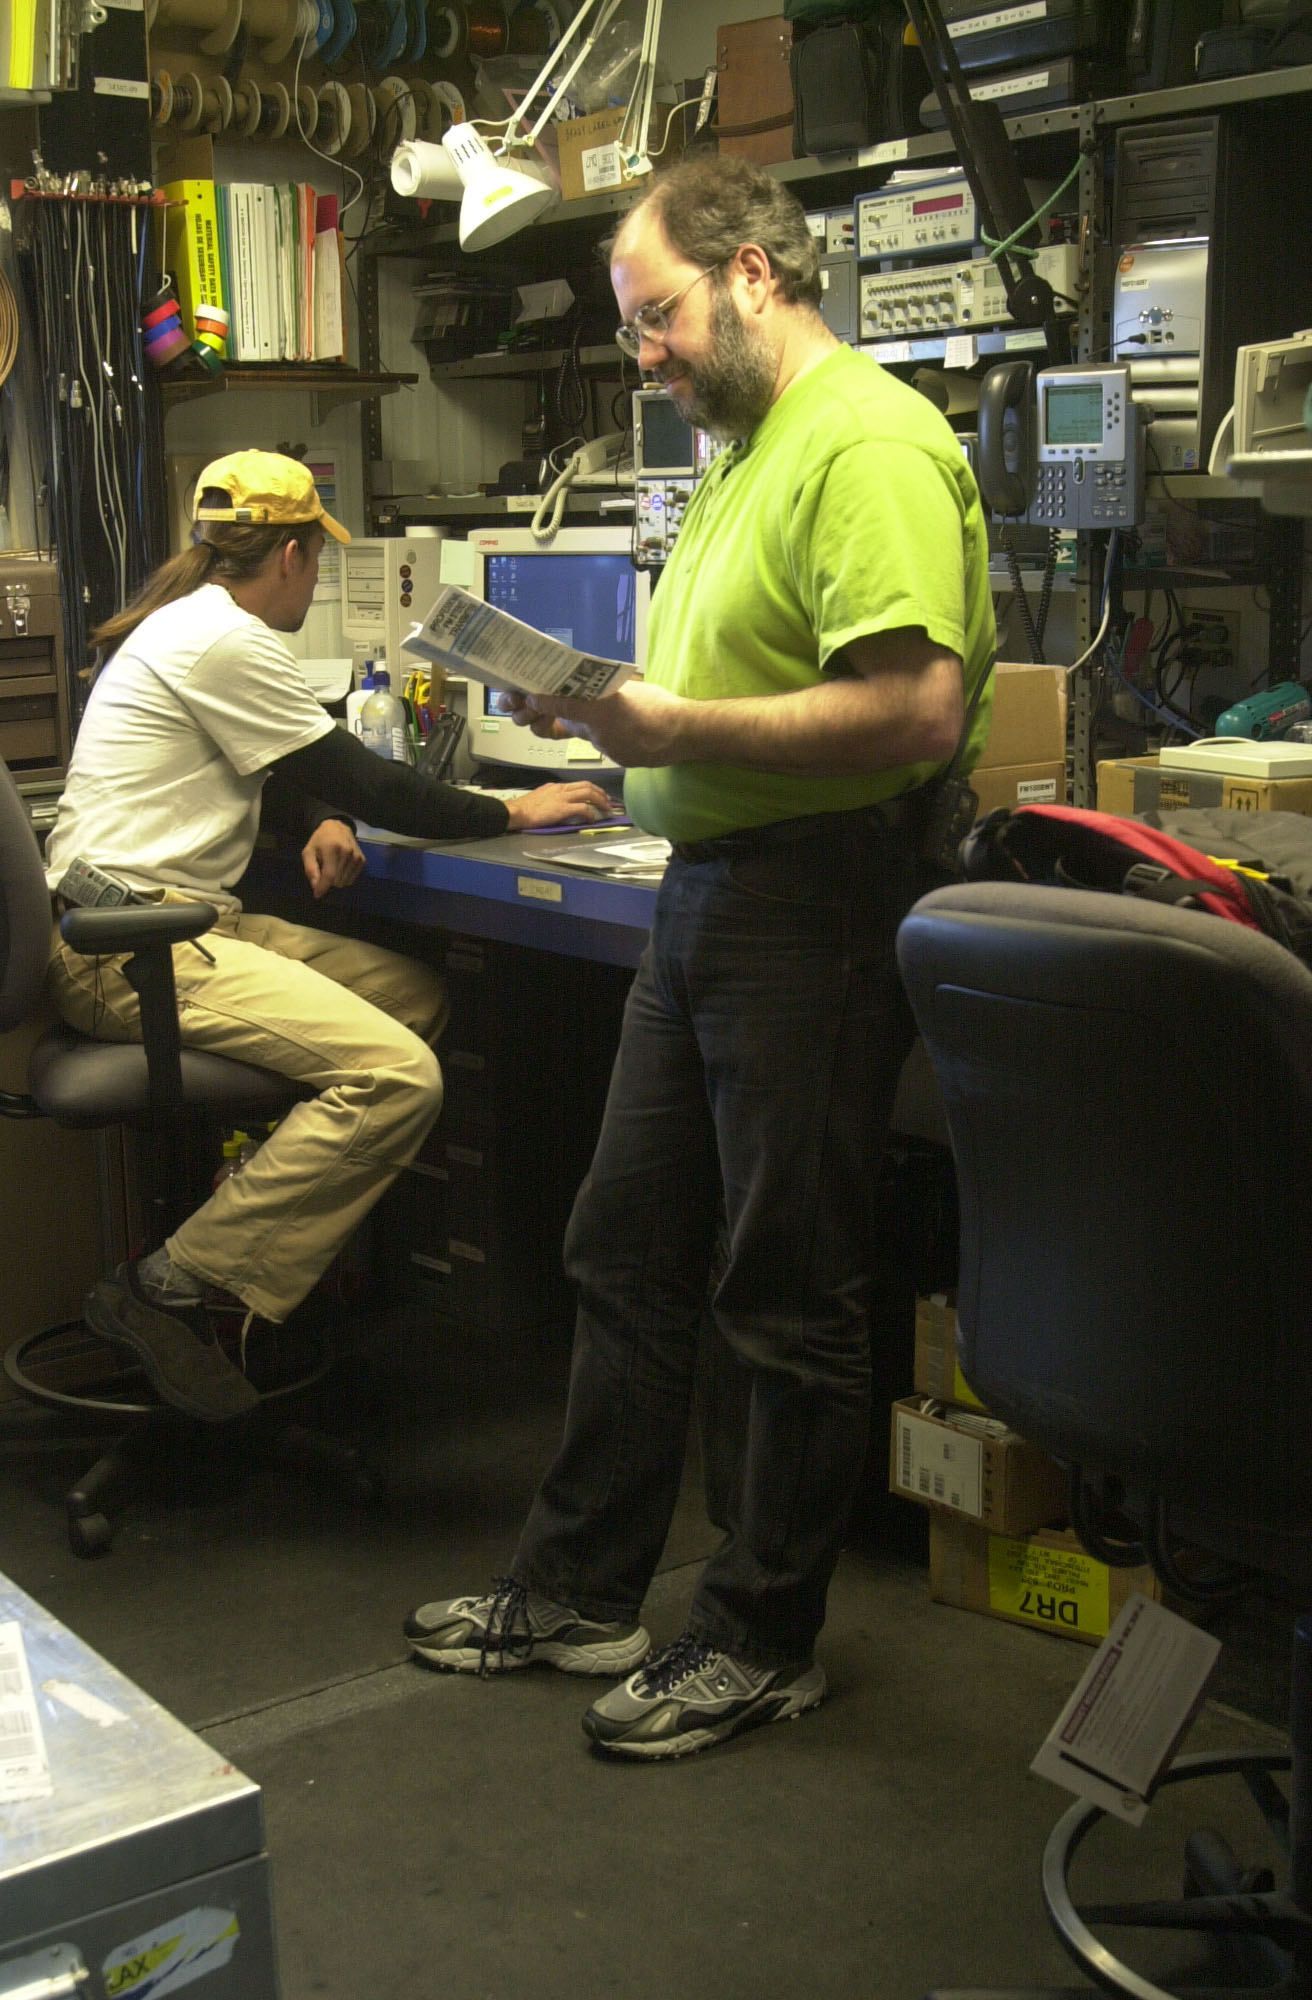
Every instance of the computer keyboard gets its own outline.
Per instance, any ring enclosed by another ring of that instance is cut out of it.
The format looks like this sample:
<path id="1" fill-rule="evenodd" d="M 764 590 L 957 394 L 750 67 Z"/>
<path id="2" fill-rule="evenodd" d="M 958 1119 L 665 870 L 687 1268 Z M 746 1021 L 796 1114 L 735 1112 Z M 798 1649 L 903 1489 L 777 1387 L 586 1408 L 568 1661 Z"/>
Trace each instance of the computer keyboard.
<path id="1" fill-rule="evenodd" d="M 506 802 L 516 799 L 525 795 L 530 788 L 525 786 L 495 787 L 467 782 L 460 783 L 457 788 Z"/>

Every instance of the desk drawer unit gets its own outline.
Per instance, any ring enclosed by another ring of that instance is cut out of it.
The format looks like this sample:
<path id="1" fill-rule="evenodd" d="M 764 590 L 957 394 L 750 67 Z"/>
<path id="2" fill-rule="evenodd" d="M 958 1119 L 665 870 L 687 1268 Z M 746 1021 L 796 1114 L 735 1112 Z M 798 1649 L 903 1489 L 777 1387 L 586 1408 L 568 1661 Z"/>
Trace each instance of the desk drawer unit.
<path id="1" fill-rule="evenodd" d="M 381 1267 L 390 1288 L 431 1303 L 439 1315 L 509 1330 L 559 1319 L 570 1308 L 560 1263 L 560 1246 L 573 1197 L 587 1168 L 598 1128 L 629 977 L 627 970 L 490 941 L 453 937 L 443 958 L 452 1012 L 439 1048 L 445 1090 L 443 1110 L 412 1168 L 400 1177 L 380 1208 Z"/>
<path id="2" fill-rule="evenodd" d="M 70 748 L 68 698 L 64 667 L 61 616 L 55 565 L 36 556 L 0 555 L 0 756 L 19 781 L 47 781 L 64 776 Z"/>

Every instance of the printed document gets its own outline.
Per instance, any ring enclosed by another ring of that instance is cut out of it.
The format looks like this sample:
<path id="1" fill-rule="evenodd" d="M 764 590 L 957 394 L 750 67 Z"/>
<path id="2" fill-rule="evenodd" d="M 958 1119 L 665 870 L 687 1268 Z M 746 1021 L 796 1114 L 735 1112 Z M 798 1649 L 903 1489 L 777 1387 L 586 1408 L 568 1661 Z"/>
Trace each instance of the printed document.
<path id="1" fill-rule="evenodd" d="M 634 672 L 633 665 L 580 653 L 477 598 L 454 584 L 442 585 L 427 619 L 404 640 L 403 650 L 434 660 L 456 675 L 468 676 L 496 688 L 546 696 L 595 699 L 609 693 Z"/>

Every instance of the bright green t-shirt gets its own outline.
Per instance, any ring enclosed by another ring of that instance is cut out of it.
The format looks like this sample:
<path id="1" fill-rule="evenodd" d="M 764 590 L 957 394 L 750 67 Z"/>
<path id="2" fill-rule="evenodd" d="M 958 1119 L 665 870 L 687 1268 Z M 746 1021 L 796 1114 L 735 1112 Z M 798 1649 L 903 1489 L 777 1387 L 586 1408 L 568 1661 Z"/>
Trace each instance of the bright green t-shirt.
<path id="1" fill-rule="evenodd" d="M 841 648 L 861 635 L 914 626 L 963 659 L 967 700 L 992 660 L 995 644 L 986 527 L 974 479 L 951 427 L 927 399 L 869 359 L 843 345 L 786 389 L 748 441 L 721 454 L 695 492 L 650 607 L 646 679 L 676 694 L 697 699 L 766 695 L 805 689 L 846 668 Z M 625 805 L 640 826 L 675 841 L 697 840 L 786 818 L 861 807 L 905 792 L 941 768 L 929 763 L 840 777 L 791 776 L 724 764 L 684 763 L 628 771 Z M 988 733 L 991 685 L 976 707 L 966 768 L 973 763 Z"/>

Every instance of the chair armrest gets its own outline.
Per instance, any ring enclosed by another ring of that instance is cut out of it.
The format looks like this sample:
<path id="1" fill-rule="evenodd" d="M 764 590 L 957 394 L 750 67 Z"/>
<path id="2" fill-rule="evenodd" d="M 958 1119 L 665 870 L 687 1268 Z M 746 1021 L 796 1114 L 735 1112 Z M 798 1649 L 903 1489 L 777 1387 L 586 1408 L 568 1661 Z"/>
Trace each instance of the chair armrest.
<path id="1" fill-rule="evenodd" d="M 68 909 L 59 921 L 63 940 L 74 950 L 87 956 L 106 956 L 122 952 L 166 946 L 196 938 L 212 928 L 217 919 L 217 909 L 207 902 L 198 901 L 183 904 L 129 905 Z"/>
<path id="2" fill-rule="evenodd" d="M 122 974 L 137 993 L 148 1075 L 149 1103 L 155 1124 L 174 1127 L 183 1114 L 184 1097 L 181 1067 L 181 1045 L 172 954 L 174 943 L 193 941 L 214 925 L 218 913 L 213 905 L 200 901 L 183 904 L 137 905 L 69 909 L 60 919 L 61 934 L 72 949 L 89 956 L 127 953 Z"/>

